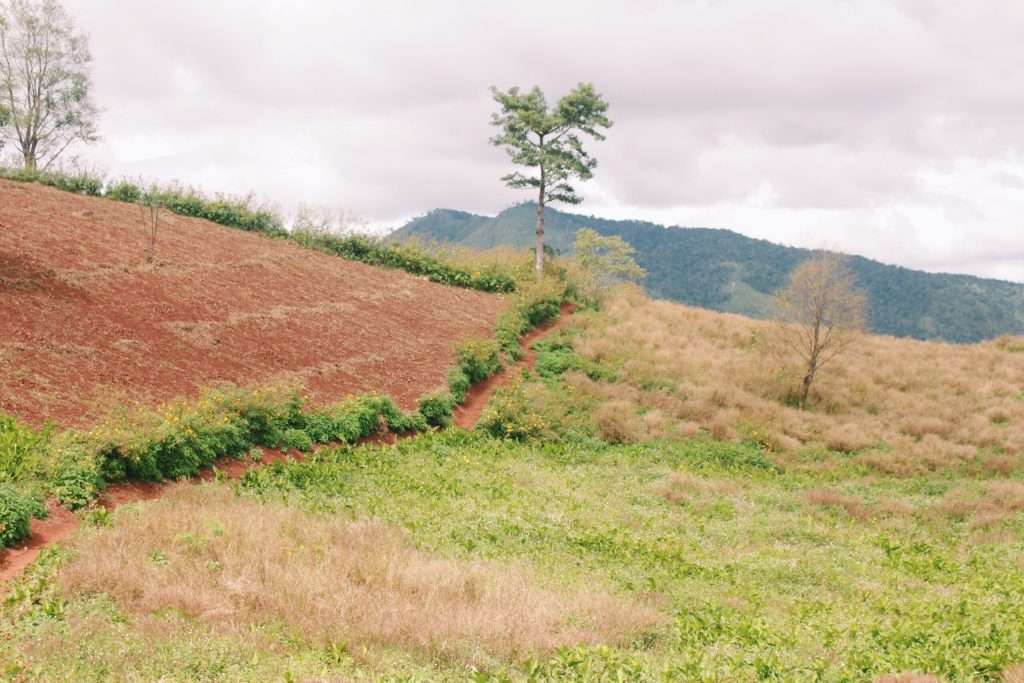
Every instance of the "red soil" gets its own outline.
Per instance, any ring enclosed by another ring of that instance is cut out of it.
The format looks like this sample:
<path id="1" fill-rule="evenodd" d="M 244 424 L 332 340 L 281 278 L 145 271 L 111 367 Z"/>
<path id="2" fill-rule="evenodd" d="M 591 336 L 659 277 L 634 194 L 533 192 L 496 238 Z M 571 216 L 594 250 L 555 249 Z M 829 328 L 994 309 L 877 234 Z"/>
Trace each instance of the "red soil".
<path id="1" fill-rule="evenodd" d="M 68 426 L 90 424 L 119 402 L 159 403 L 222 382 L 251 386 L 279 381 L 303 385 L 316 400 L 326 401 L 361 392 L 378 391 L 392 396 L 404 408 L 412 408 L 418 396 L 444 383 L 444 370 L 454 362 L 454 344 L 471 336 L 490 336 L 503 303 L 502 297 L 435 284 L 400 271 L 376 268 L 307 250 L 293 244 L 164 212 L 161 217 L 155 264 L 147 266 L 140 210 L 131 204 L 78 196 L 49 188 L 0 180 L 0 410 L 38 424 L 48 418 Z"/>

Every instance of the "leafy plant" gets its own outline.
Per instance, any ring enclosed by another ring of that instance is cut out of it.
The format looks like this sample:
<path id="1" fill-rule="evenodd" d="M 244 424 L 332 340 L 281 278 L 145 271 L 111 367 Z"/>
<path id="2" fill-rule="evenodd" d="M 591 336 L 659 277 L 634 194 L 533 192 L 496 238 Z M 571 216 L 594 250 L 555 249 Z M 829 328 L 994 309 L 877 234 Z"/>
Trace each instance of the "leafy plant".
<path id="1" fill-rule="evenodd" d="M 0 484 L 0 548 L 13 546 L 29 536 L 30 522 L 33 517 L 45 517 L 47 508 L 40 501 L 16 489 L 11 484 Z"/>

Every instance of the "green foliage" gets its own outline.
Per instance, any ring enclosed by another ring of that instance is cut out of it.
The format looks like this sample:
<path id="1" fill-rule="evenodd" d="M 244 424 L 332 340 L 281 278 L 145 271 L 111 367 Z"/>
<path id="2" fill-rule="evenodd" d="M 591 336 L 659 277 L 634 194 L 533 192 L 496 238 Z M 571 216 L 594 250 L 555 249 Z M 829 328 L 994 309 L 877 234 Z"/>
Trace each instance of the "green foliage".
<path id="1" fill-rule="evenodd" d="M 52 436 L 52 427 L 46 427 L 38 431 L 20 423 L 14 418 L 0 413 L 0 483 L 7 481 L 11 482 L 37 478 L 43 474 L 45 467 L 45 460 L 49 442 Z"/>
<path id="2" fill-rule="evenodd" d="M 464 401 L 472 383 L 462 367 L 457 366 L 449 369 L 447 376 L 448 387 L 452 400 L 457 404 L 461 403 Z"/>
<path id="3" fill-rule="evenodd" d="M 298 231 L 292 234 L 292 239 L 306 247 L 372 265 L 401 269 L 413 274 L 424 276 L 433 282 L 490 292 L 507 293 L 515 290 L 516 284 L 512 277 L 494 268 L 485 271 L 473 272 L 445 263 L 417 245 L 395 243 L 360 235 L 342 236 L 304 231 Z"/>
<path id="4" fill-rule="evenodd" d="M 615 382 L 617 377 L 615 371 L 608 367 L 585 359 L 578 355 L 573 348 L 571 337 L 566 333 L 560 333 L 535 343 L 532 348 L 537 352 L 535 370 L 540 377 L 547 380 L 555 380 L 566 372 L 571 371 L 581 372 L 593 380 Z"/>
<path id="5" fill-rule="evenodd" d="M 282 434 L 281 447 L 285 449 L 294 449 L 303 452 L 309 452 L 312 448 L 313 442 L 309 434 L 303 429 L 292 428 L 287 430 Z"/>
<path id="6" fill-rule="evenodd" d="M 632 246 L 617 235 L 602 235 L 590 228 L 581 228 L 576 232 L 573 250 L 581 265 L 590 277 L 595 288 L 602 289 L 621 282 L 638 282 L 645 277 L 646 271 L 637 264 L 634 258 L 636 251 Z"/>
<path id="7" fill-rule="evenodd" d="M 785 285 L 791 271 L 810 256 L 812 252 L 754 239 L 726 230 L 698 228 L 670 228 L 642 221 L 604 219 L 546 209 L 546 239 L 559 253 L 570 253 L 578 229 L 588 227 L 605 236 L 619 236 L 636 250 L 636 262 L 648 272 L 642 283 L 649 295 L 705 308 L 759 317 L 770 317 L 773 293 Z M 1024 285 L 963 275 L 925 273 L 854 256 L 848 263 L 868 298 L 870 329 L 880 334 L 971 343 L 1005 334 L 1024 335 Z M 533 245 L 536 204 L 526 203 L 511 207 L 494 218 L 444 210 L 434 211 L 409 223 L 395 234 L 396 239 L 418 239 L 455 242 L 468 247 L 487 248 L 503 245 L 520 248 Z"/>
<path id="8" fill-rule="evenodd" d="M 507 309 L 502 313 L 497 322 L 495 336 L 503 352 L 512 360 L 518 360 L 522 355 L 519 339 L 528 331 L 554 319 L 558 316 L 564 296 L 564 287 L 559 287 L 548 280 L 523 286 L 514 298 L 510 301 Z"/>
<path id="9" fill-rule="evenodd" d="M 496 341 L 490 340 L 475 339 L 464 342 L 457 347 L 458 367 L 471 384 L 479 382 L 498 372 L 502 366 L 500 353 L 501 349 Z"/>
<path id="10" fill-rule="evenodd" d="M 21 182 L 32 182 L 51 187 L 76 194 L 98 197 L 103 195 L 104 181 L 102 175 L 86 169 L 76 169 L 68 171 L 50 171 L 6 168 L 0 167 L 0 178 Z"/>
<path id="11" fill-rule="evenodd" d="M 40 501 L 20 491 L 9 484 L 0 484 L 0 548 L 10 547 L 28 537 L 31 518 L 36 517 L 44 517 L 46 513 L 46 508 Z"/>
<path id="12" fill-rule="evenodd" d="M 557 423 L 557 416 L 553 417 L 550 413 L 548 403 L 544 398 L 542 388 L 517 379 L 497 390 L 490 400 L 477 425 L 478 429 L 494 437 L 527 440 L 546 438 L 553 435 L 553 425 Z"/>
<path id="13" fill-rule="evenodd" d="M 514 188 L 536 188 L 542 202 L 561 201 L 576 204 L 582 201 L 570 183 L 573 178 L 589 180 L 598 162 L 583 149 L 580 133 L 598 140 L 605 139 L 600 130 L 609 128 L 613 123 L 607 117 L 608 104 L 590 83 L 581 83 L 549 109 L 544 93 L 537 87 L 523 94 L 516 86 L 504 92 L 492 87 L 493 98 L 500 106 L 500 111 L 492 116 L 491 123 L 501 131 L 491 140 L 492 144 L 506 149 L 514 164 L 538 169 L 538 174 L 529 176 L 517 171 L 502 177 L 503 182 Z"/>
<path id="14" fill-rule="evenodd" d="M 434 427 L 445 427 L 450 424 L 455 402 L 453 395 L 445 393 L 437 393 L 423 396 L 419 401 L 418 406 L 418 411 L 423 417 L 427 424 Z"/>

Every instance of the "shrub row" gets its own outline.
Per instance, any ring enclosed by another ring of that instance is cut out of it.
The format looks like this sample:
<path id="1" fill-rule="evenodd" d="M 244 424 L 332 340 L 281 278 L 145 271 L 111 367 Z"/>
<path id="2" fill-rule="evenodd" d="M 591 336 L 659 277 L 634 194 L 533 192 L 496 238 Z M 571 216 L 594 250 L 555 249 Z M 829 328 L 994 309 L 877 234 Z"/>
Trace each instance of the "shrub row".
<path id="1" fill-rule="evenodd" d="M 252 197 L 232 197 L 221 195 L 210 198 L 195 190 L 172 185 L 156 189 L 125 180 L 106 183 L 102 176 L 86 171 L 65 172 L 0 169 L 0 177 L 21 182 L 34 182 L 78 194 L 134 203 L 146 198 L 157 199 L 162 206 L 173 213 L 207 220 L 225 226 L 291 240 L 305 247 L 371 265 L 395 268 L 447 285 L 498 293 L 510 293 L 516 290 L 516 280 L 496 264 L 489 264 L 474 272 L 448 263 L 418 246 L 389 243 L 366 236 L 341 236 L 300 231 L 289 232 L 279 215 L 274 211 L 256 204 Z"/>
<path id="2" fill-rule="evenodd" d="M 428 424 L 420 414 L 404 415 L 387 396 L 363 395 L 330 406 L 306 411 L 298 393 L 279 389 L 255 390 L 232 388 L 207 391 L 198 402 L 176 401 L 157 410 L 145 409 L 113 419 L 85 432 L 70 430 L 59 435 L 53 443 L 52 492 L 61 503 L 74 510 L 89 504 L 108 483 L 125 480 L 159 481 L 193 476 L 223 456 L 241 457 L 256 446 L 308 451 L 314 443 L 353 443 L 384 428 L 397 432 L 426 430 Z"/>
<path id="3" fill-rule="evenodd" d="M 414 274 L 427 277 L 431 281 L 448 285 L 499 293 L 510 293 L 516 289 L 516 282 L 511 276 L 501 271 L 497 265 L 490 265 L 476 272 L 471 272 L 444 262 L 417 246 L 410 244 L 389 243 L 365 236 L 356 235 L 342 236 L 299 231 L 291 234 L 292 239 L 303 246 L 371 265 L 395 268 Z"/>

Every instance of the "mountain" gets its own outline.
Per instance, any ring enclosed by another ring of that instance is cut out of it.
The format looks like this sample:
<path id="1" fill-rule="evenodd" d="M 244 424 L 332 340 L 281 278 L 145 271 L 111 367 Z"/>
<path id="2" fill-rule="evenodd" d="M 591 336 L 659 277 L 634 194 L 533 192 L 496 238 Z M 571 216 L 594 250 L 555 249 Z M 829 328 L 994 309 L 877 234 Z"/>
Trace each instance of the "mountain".
<path id="1" fill-rule="evenodd" d="M 587 226 L 605 235 L 619 235 L 636 249 L 636 261 L 649 272 L 643 283 L 650 295 L 711 309 L 765 318 L 770 311 L 772 293 L 784 285 L 791 270 L 812 254 L 809 250 L 779 245 L 721 229 L 667 227 L 643 221 L 603 219 L 546 209 L 546 240 L 557 252 L 570 253 L 576 229 Z M 869 298 L 872 331 L 880 334 L 971 343 L 1004 334 L 1024 334 L 1024 285 L 966 275 L 926 273 L 853 255 L 848 262 Z M 499 245 L 527 247 L 533 243 L 536 205 L 524 202 L 491 217 L 442 208 L 415 219 L 391 235 L 396 239 L 415 238 L 486 248 Z"/>

